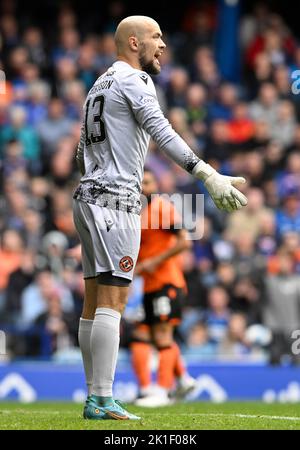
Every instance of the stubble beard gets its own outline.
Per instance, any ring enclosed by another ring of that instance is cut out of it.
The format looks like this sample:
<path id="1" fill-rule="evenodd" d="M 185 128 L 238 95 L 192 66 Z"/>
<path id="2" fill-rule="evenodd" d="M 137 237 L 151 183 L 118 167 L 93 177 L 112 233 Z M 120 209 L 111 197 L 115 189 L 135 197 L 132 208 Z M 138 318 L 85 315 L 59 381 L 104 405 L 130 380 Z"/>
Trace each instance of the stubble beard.
<path id="1" fill-rule="evenodd" d="M 142 70 L 147 73 L 151 75 L 156 75 L 160 73 L 160 67 L 155 66 L 154 62 L 152 61 L 148 61 L 146 60 L 144 48 L 143 48 L 139 56 L 139 62 Z"/>

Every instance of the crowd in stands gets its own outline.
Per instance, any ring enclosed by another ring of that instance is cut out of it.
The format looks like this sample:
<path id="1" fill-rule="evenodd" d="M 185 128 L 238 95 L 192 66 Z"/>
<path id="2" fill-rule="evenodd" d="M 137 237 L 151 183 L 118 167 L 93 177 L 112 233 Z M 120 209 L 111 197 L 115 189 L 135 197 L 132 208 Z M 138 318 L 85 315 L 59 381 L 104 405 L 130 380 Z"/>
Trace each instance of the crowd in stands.
<path id="1" fill-rule="evenodd" d="M 176 336 L 186 355 L 194 360 L 261 358 L 271 363 L 299 363 L 299 356 L 291 354 L 291 333 L 300 326 L 300 96 L 292 92 L 292 73 L 300 68 L 300 42 L 280 16 L 261 3 L 240 18 L 239 38 L 242 64 L 239 83 L 234 83 L 222 76 L 215 58 L 214 37 L 216 26 L 215 10 L 199 3 L 200 9 L 187 10 L 176 33 L 163 30 L 167 46 L 161 58 L 162 71 L 154 80 L 162 109 L 175 129 L 197 154 L 223 174 L 246 176 L 247 182 L 241 189 L 249 199 L 248 207 L 228 215 L 218 210 L 205 194 L 205 218 L 199 218 L 204 233 L 182 257 L 189 294 L 183 306 L 183 319 Z M 84 286 L 79 258 L 75 250 L 78 240 L 72 217 L 72 194 L 80 178 L 74 157 L 79 139 L 84 99 L 94 82 L 116 59 L 113 32 L 118 21 L 124 14 L 124 4 L 119 1 L 111 2 L 110 19 L 98 30 L 82 29 L 80 18 L 69 4 L 60 4 L 50 34 L 33 21 L 23 21 L 16 11 L 16 1 L 1 1 L 0 22 L 0 67 L 6 74 L 5 88 L 0 94 L 0 328 L 7 332 L 9 357 L 46 357 L 77 345 L 77 328 L 82 306 Z M 203 185 L 172 162 L 151 142 L 146 164 L 155 172 L 163 193 L 205 193 Z M 133 283 L 128 308 L 122 323 L 122 346 L 128 345 L 131 324 L 136 316 L 142 291 L 141 281 L 138 277 Z"/>

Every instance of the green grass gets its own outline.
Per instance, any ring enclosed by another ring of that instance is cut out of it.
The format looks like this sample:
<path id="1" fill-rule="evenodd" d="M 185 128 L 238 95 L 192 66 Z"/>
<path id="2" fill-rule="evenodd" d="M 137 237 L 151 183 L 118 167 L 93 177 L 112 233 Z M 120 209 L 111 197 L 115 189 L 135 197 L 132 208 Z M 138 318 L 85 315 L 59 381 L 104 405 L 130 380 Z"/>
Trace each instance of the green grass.
<path id="1" fill-rule="evenodd" d="M 35 430 L 39 429 L 52 430 L 95 430 L 99 429 L 108 430 L 184 430 L 231 429 L 235 430 L 244 429 L 281 429 L 295 430 L 300 428 L 300 404 L 269 404 L 249 402 L 240 403 L 230 402 L 222 404 L 214 404 L 205 402 L 180 404 L 154 409 L 148 409 L 129 406 L 129 410 L 142 416 L 142 420 L 138 422 L 130 421 L 87 421 L 82 419 L 82 406 L 74 403 L 41 403 L 27 404 L 0 402 L 0 430 Z"/>

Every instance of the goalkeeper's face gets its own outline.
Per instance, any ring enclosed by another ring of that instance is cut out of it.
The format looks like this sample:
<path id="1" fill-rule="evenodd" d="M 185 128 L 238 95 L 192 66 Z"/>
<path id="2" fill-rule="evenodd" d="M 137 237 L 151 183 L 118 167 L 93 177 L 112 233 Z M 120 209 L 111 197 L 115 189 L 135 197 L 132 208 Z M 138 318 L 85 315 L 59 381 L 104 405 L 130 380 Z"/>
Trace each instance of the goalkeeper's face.
<path id="1" fill-rule="evenodd" d="M 154 23 L 149 25 L 142 38 L 139 43 L 139 62 L 142 70 L 149 74 L 156 74 L 160 73 L 161 69 L 159 58 L 163 52 L 163 51 L 166 46 L 162 39 L 162 34 L 160 29 L 158 25 Z"/>

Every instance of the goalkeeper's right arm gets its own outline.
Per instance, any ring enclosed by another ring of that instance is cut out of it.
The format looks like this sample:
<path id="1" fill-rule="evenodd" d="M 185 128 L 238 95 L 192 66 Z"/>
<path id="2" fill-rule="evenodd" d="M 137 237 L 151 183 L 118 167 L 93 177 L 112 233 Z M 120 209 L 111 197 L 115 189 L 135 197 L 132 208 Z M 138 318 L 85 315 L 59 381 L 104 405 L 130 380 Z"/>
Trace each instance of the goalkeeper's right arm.
<path id="1" fill-rule="evenodd" d="M 198 157 L 187 144 L 174 130 L 168 120 L 164 115 L 159 105 L 153 84 L 150 79 L 147 83 L 142 82 L 138 74 L 134 72 L 128 77 L 123 85 L 123 91 L 126 98 L 132 109 L 133 114 L 138 122 L 147 132 L 161 149 L 180 166 L 193 175 L 203 181 L 214 202 L 218 208 L 229 212 L 238 209 L 247 204 L 247 200 L 245 196 L 234 187 L 234 185 L 246 181 L 242 178 L 228 177 L 220 174 Z"/>
<path id="2" fill-rule="evenodd" d="M 234 185 L 247 182 L 243 177 L 232 177 L 219 174 L 214 168 L 197 157 L 183 139 L 178 134 L 175 137 L 162 146 L 162 148 L 167 155 L 198 179 L 202 180 L 217 207 L 222 210 L 230 212 L 241 208 L 247 205 L 247 198 Z"/>
<path id="3" fill-rule="evenodd" d="M 83 121 L 81 128 L 80 139 L 77 149 L 75 159 L 76 157 L 76 163 L 79 170 L 82 176 L 85 174 L 84 156 L 85 136 L 85 125 Z"/>

